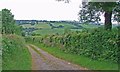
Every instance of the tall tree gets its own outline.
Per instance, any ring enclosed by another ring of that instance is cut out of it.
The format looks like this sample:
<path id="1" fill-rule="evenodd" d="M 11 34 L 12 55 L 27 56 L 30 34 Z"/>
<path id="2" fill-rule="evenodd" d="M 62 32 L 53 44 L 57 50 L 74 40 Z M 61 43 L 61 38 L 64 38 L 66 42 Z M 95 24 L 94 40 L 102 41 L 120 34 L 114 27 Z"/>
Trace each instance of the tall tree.
<path id="1" fill-rule="evenodd" d="M 80 20 L 88 20 L 86 21 L 90 20 L 87 18 L 91 18 L 92 21 L 92 18 L 96 20 L 98 18 L 99 20 L 100 16 L 100 13 L 104 13 L 105 22 L 104 23 L 105 25 L 104 26 L 106 30 L 111 30 L 112 28 L 112 15 L 115 15 L 119 12 L 116 12 L 116 14 L 114 13 L 117 6 L 118 6 L 118 2 L 87 2 L 89 3 L 85 2 L 87 3 L 83 3 L 83 5 L 82 9 L 79 14 L 80 14 Z M 84 15 L 86 18 L 83 18 Z M 97 14 L 99 15 L 96 15 Z"/>
<path id="2" fill-rule="evenodd" d="M 21 35 L 22 31 L 22 28 L 15 23 L 14 16 L 11 12 L 10 10 L 6 9 L 2 9 L 2 34 L 16 34 Z"/>
<path id="3" fill-rule="evenodd" d="M 8 34 L 13 34 L 15 30 L 14 29 L 15 23 L 14 19 L 14 15 L 11 15 L 13 14 L 9 11 L 11 10 L 6 9 L 2 9 L 2 34 L 5 34 L 3 33 Z"/>

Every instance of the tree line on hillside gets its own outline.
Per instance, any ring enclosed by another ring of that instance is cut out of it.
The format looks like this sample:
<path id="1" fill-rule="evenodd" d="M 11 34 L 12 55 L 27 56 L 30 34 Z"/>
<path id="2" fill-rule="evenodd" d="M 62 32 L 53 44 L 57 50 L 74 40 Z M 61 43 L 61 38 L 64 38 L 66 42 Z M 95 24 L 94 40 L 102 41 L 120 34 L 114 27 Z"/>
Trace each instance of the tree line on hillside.
<path id="1" fill-rule="evenodd" d="M 16 24 L 22 25 L 23 24 L 32 24 L 30 25 L 38 24 L 38 21 L 36 20 L 16 20 Z"/>
<path id="2" fill-rule="evenodd" d="M 20 25 L 24 24 L 28 24 L 35 25 L 33 24 L 43 23 L 41 22 L 46 23 L 65 23 L 77 25 L 81 23 L 77 21 L 54 21 L 42 20 L 15 20 L 16 22 L 16 24 Z"/>
<path id="3" fill-rule="evenodd" d="M 62 25 L 56 26 L 55 27 L 53 23 L 49 23 L 49 27 L 50 25 L 51 29 L 58 28 L 64 28 L 64 26 Z"/>

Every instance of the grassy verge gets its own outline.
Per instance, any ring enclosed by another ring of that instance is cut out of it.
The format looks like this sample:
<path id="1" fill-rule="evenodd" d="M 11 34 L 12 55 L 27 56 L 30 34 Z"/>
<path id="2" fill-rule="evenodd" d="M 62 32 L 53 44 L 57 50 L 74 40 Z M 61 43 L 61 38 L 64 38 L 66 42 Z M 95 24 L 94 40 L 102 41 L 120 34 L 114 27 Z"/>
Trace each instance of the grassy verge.
<path id="1" fill-rule="evenodd" d="M 116 63 L 102 61 L 92 60 L 91 59 L 86 57 L 73 54 L 67 53 L 66 53 L 62 51 L 58 48 L 52 47 L 47 47 L 42 44 L 34 43 L 33 44 L 39 47 L 45 51 L 46 51 L 51 54 L 57 57 L 71 62 L 79 65 L 86 68 L 93 70 L 118 70 L 118 64 L 114 64 Z"/>
<path id="2" fill-rule="evenodd" d="M 31 70 L 31 56 L 26 46 L 24 45 L 25 43 L 24 39 L 19 36 L 15 35 L 4 35 L 3 37 L 2 46 L 3 44 L 2 57 L 2 69 L 5 70 Z"/>

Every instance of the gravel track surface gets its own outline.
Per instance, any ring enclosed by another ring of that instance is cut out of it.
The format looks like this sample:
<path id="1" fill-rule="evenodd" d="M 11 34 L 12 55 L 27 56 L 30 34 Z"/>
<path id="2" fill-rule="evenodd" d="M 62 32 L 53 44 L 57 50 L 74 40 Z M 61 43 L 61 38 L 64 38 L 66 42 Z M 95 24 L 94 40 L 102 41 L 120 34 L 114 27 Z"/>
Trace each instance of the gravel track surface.
<path id="1" fill-rule="evenodd" d="M 46 52 L 39 48 L 33 45 L 27 45 L 28 48 L 31 54 L 32 58 L 32 70 L 87 70 L 84 68 L 79 66 L 66 61 L 55 57 L 47 52 Z"/>

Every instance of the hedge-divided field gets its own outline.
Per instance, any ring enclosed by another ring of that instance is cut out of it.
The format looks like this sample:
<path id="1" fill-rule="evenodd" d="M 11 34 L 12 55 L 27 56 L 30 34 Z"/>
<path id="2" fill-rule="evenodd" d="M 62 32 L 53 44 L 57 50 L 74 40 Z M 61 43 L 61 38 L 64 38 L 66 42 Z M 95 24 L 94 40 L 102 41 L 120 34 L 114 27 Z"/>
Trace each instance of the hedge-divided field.
<path id="1" fill-rule="evenodd" d="M 26 24 L 20 25 L 24 28 L 33 28 L 37 29 L 31 32 L 33 36 L 34 35 L 39 35 L 43 36 L 48 35 L 58 34 L 62 35 L 63 34 L 68 30 L 75 32 L 76 31 L 80 31 L 84 28 L 96 28 L 102 26 L 100 25 L 96 25 L 82 24 L 77 24 L 73 25 L 75 24 L 63 23 L 55 23 L 57 22 L 53 23 L 48 23 L 46 22 L 42 23 L 44 22 L 40 22 L 37 24 L 32 25 L 30 24 Z M 60 26 L 62 27 L 59 27 Z"/>
<path id="2" fill-rule="evenodd" d="M 67 33 L 63 35 L 54 35 L 43 37 L 26 37 L 25 39 L 28 41 L 32 41 L 34 43 L 45 44 L 43 45 L 48 47 L 46 48 L 57 48 L 64 52 L 65 53 L 74 54 L 79 56 L 83 56 L 96 61 L 102 61 L 109 62 L 108 65 L 109 66 L 104 66 L 104 65 L 102 66 L 106 68 L 104 69 L 111 69 L 109 68 L 111 64 L 116 66 L 112 69 L 117 69 L 118 65 L 117 66 L 118 60 L 118 56 L 119 56 L 118 54 L 120 51 L 119 52 L 117 44 L 118 40 L 118 33 L 117 35 L 118 31 L 117 28 L 112 29 L 114 30 L 108 31 L 107 31 L 101 28 L 97 28 L 95 29 L 86 29 L 82 31 L 78 32 Z M 100 69 L 98 68 L 97 68 L 97 64 L 95 64 L 95 70 L 96 69 Z M 83 64 L 85 63 L 80 63 Z M 93 69 L 94 69 L 94 68 L 90 68 Z"/>
<path id="3" fill-rule="evenodd" d="M 30 70 L 31 68 L 31 56 L 27 48 L 24 44 L 25 42 L 23 38 L 19 36 L 10 34 L 11 35 L 3 35 L 2 38 L 3 36 L 2 43 L 2 49 L 3 47 L 2 52 L 2 70 Z"/>

